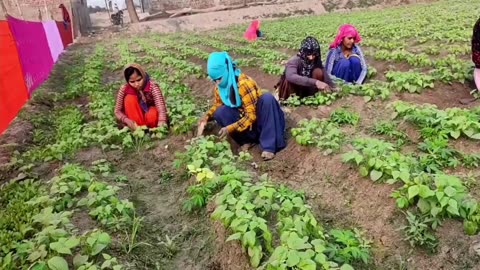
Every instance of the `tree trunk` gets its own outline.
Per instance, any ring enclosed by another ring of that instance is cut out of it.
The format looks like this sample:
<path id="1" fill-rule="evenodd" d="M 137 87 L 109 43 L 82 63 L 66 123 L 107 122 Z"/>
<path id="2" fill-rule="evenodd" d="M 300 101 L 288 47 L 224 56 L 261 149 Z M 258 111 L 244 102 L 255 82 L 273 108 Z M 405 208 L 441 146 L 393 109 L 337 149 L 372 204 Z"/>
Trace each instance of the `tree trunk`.
<path id="1" fill-rule="evenodd" d="M 135 6 L 134 5 L 133 0 L 126 0 L 127 9 L 128 11 L 131 23 L 137 23 L 139 22 L 139 18 L 136 12 Z"/>

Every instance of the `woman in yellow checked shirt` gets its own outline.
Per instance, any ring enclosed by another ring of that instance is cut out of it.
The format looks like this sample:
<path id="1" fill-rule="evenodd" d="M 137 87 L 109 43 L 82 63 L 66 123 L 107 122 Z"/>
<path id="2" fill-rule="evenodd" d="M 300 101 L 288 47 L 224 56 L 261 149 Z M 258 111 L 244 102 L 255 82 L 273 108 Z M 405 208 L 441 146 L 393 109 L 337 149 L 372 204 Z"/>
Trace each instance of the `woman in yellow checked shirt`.
<path id="1" fill-rule="evenodd" d="M 208 75 L 216 83 L 214 104 L 206 114 L 199 120 L 198 136 L 202 135 L 206 122 L 213 118 L 222 128 L 219 133 L 219 137 L 225 137 L 229 134 L 244 150 L 249 148 L 253 145 L 259 143 L 262 149 L 262 158 L 265 160 L 273 159 L 276 153 L 286 147 L 285 136 L 285 123 L 284 114 L 278 102 L 271 93 L 262 93 L 255 81 L 240 71 L 230 57 L 227 52 L 215 52 L 210 54 L 207 65 Z"/>

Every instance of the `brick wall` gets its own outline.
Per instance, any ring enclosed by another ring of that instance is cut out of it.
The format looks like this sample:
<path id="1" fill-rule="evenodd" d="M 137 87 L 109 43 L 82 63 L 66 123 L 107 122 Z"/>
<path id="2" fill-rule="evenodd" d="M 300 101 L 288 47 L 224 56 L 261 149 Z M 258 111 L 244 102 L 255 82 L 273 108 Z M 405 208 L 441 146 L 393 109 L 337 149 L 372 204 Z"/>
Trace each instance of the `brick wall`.
<path id="1" fill-rule="evenodd" d="M 70 1 L 68 0 L 3 0 L 8 13 L 12 16 L 19 18 L 22 18 L 22 14 L 25 20 L 38 21 L 41 15 L 42 20 L 54 19 L 59 21 L 62 20 L 62 15 L 61 10 L 57 7 L 63 3 L 69 11 L 71 10 Z M 4 19 L 5 15 L 3 11 L 0 10 L 0 19 Z M 19 8 L 21 11 L 20 13 Z"/>
<path id="2" fill-rule="evenodd" d="M 87 34 L 92 26 L 88 11 L 86 0 L 3 0 L 7 13 L 12 16 L 17 18 L 32 21 L 41 21 L 50 20 L 63 21 L 62 11 L 58 6 L 63 3 L 69 12 L 73 25 L 73 30 L 75 38 L 81 34 Z M 0 8 L 0 20 L 5 19 L 5 13 Z"/>

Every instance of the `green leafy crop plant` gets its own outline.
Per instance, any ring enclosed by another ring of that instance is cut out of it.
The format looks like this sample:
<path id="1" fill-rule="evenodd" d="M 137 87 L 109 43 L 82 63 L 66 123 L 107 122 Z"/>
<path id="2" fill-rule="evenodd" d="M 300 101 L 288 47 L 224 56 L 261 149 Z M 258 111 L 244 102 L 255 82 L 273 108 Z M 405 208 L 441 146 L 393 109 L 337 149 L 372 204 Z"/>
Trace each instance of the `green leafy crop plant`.
<path id="1" fill-rule="evenodd" d="M 187 168 L 187 176 L 194 177 L 195 183 L 189 187 L 188 192 L 192 196 L 184 205 L 186 211 L 198 210 L 204 207 L 213 196 L 215 203 L 215 210 L 212 214 L 212 218 L 219 221 L 232 232 L 226 241 L 233 241 L 238 240 L 250 258 L 250 264 L 261 269 L 287 269 L 287 267 L 300 267 L 300 269 L 352 269 L 347 263 L 362 262 L 366 263 L 370 260 L 369 242 L 364 240 L 359 234 L 349 230 L 332 230 L 330 234 L 325 233 L 311 211 L 311 207 L 305 203 L 304 194 L 271 183 L 266 175 L 257 177 L 242 168 L 241 157 L 233 155 L 227 142 L 215 142 L 213 137 L 202 137 L 192 140 L 190 145 L 186 146 L 185 152 L 177 154 L 176 168 Z M 271 227 L 272 222 L 276 222 L 277 226 Z"/>
<path id="2" fill-rule="evenodd" d="M 344 135 L 337 124 L 324 119 L 314 119 L 308 120 L 305 119 L 300 121 L 297 128 L 293 128 L 291 132 L 296 141 L 301 145 L 315 145 L 320 149 L 324 151 L 324 155 L 327 155 L 339 149 L 343 141 Z"/>
<path id="3" fill-rule="evenodd" d="M 110 259 L 110 266 L 106 266 L 101 269 L 121 269 L 122 267 L 113 257 L 104 253 L 111 243 L 111 238 L 108 233 L 97 230 L 87 232 L 82 235 L 77 235 L 77 230 L 71 221 L 73 211 L 65 211 L 74 209 L 77 198 L 85 190 L 92 181 L 92 174 L 77 165 L 65 165 L 57 176 L 53 177 L 48 183 L 28 179 L 21 182 L 13 182 L 1 187 L 0 203 L 1 207 L 0 214 L 2 218 L 0 222 L 0 266 L 4 269 L 69 269 L 67 261 L 72 259 L 76 269 L 87 269 L 82 267 L 95 267 L 90 269 L 100 269 L 100 265 L 108 261 L 106 257 Z M 98 257 L 102 253 L 103 258 Z"/>
<path id="4" fill-rule="evenodd" d="M 437 109 L 436 105 L 416 105 L 401 101 L 393 102 L 393 105 L 397 117 L 402 117 L 406 120 L 422 128 L 420 131 L 423 138 L 442 136 L 448 136 L 457 139 L 462 135 L 475 140 L 480 140 L 480 114 L 474 109 L 449 108 L 444 110 Z"/>

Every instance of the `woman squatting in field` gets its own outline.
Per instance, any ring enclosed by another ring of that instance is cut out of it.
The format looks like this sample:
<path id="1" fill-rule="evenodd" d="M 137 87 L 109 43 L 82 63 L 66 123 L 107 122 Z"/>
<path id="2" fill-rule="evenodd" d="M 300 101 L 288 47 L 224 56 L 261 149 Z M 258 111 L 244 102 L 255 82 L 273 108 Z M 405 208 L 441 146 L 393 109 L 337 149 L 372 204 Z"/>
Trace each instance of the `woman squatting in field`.
<path id="1" fill-rule="evenodd" d="M 276 153 L 286 147 L 285 136 L 285 121 L 284 114 L 278 102 L 271 93 L 263 93 L 254 80 L 241 72 L 226 52 L 215 52 L 210 54 L 207 64 L 207 71 L 210 78 L 215 84 L 213 105 L 203 117 L 199 120 L 197 136 L 202 136 L 206 123 L 213 118 L 222 128 L 218 134 L 222 139 L 228 135 L 240 145 L 241 145 L 243 150 L 247 150 L 255 144 L 259 143 L 262 149 L 262 158 L 265 160 L 273 159 Z"/>
<path id="2" fill-rule="evenodd" d="M 313 37 L 309 36 L 302 41 L 298 54 L 292 57 L 286 64 L 284 73 L 275 87 L 278 91 L 280 101 L 281 100 L 286 100 L 290 95 L 294 94 L 300 97 L 312 96 L 320 90 L 328 91 L 335 86 L 324 69 L 321 58 L 319 42 Z"/>
<path id="3" fill-rule="evenodd" d="M 249 26 L 244 33 L 244 38 L 249 41 L 254 41 L 258 39 L 263 37 L 263 34 L 261 30 L 260 29 L 260 21 L 258 20 L 253 20 Z"/>
<path id="4" fill-rule="evenodd" d="M 475 65 L 474 74 L 474 79 L 477 90 L 479 90 L 480 92 L 480 18 L 479 18 L 474 26 L 472 38 L 472 61 L 473 61 Z"/>
<path id="5" fill-rule="evenodd" d="M 163 125 L 167 125 L 167 110 L 163 96 L 158 84 L 151 80 L 148 75 L 140 65 L 136 64 L 128 64 L 124 70 L 124 76 L 126 83 L 119 90 L 117 96 L 115 108 L 115 115 L 118 121 L 127 126 L 133 131 L 139 126 L 146 126 L 149 128 L 159 127 Z"/>
<path id="6" fill-rule="evenodd" d="M 473 32 L 471 41 L 472 59 L 473 62 L 475 66 L 473 75 L 477 93 L 480 92 L 480 17 L 475 24 L 473 28 Z M 468 104 L 475 101 L 478 98 L 474 97 L 470 98 L 460 99 L 460 103 L 464 104 Z"/>
<path id="7" fill-rule="evenodd" d="M 330 45 L 330 49 L 327 55 L 326 63 L 326 67 L 328 75 L 341 79 L 348 83 L 362 84 L 367 74 L 367 65 L 362 51 L 358 43 L 361 43 L 361 37 L 355 27 L 349 24 L 345 24 L 340 27 L 334 40 Z"/>

